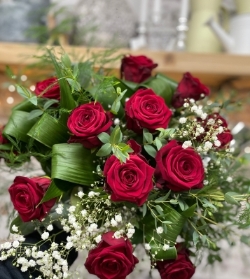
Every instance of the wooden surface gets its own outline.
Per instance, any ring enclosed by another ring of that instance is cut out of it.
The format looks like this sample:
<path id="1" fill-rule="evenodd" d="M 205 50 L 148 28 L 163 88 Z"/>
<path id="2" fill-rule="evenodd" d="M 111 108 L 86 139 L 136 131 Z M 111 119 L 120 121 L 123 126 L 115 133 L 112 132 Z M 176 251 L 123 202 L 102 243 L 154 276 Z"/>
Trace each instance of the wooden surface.
<path id="1" fill-rule="evenodd" d="M 145 50 L 133 51 L 126 49 L 120 49 L 113 55 L 122 54 L 128 54 L 128 53 L 136 55 L 142 54 L 147 56 L 154 60 L 158 65 L 156 72 L 161 72 L 177 80 L 180 80 L 183 72 L 189 71 L 195 76 L 201 79 L 202 82 L 211 87 L 220 87 L 226 83 L 230 82 L 231 85 L 236 88 L 250 88 L 250 56 L 243 56 L 224 54 L 207 54 L 180 52 L 151 51 Z M 6 65 L 8 65 L 18 69 L 22 69 L 26 66 L 37 61 L 37 60 L 32 57 L 35 55 L 40 55 L 45 52 L 35 44 L 25 44 L 3 43 L 0 43 L 0 73 L 4 71 Z M 91 53 L 99 53 L 104 49 L 96 48 L 89 49 L 84 47 L 74 47 L 68 46 L 64 48 L 67 53 L 80 58 L 89 58 Z M 105 65 L 105 67 L 111 68 L 119 71 L 120 61 L 116 59 L 116 62 Z M 57 54 L 62 50 L 58 47 L 56 47 Z M 27 71 L 31 74 L 35 71 Z"/>
<path id="2" fill-rule="evenodd" d="M 181 80 L 183 73 L 187 71 L 191 72 L 194 76 L 198 77 L 203 83 L 213 89 L 214 94 L 222 89 L 228 91 L 232 90 L 237 90 L 237 99 L 242 101 L 243 105 L 243 110 L 230 115 L 230 120 L 234 122 L 243 121 L 250 126 L 250 105 L 246 102 L 249 97 L 250 85 L 250 56 L 241 56 L 225 54 L 205 54 L 181 52 L 152 51 L 146 50 L 132 51 L 127 49 L 119 49 L 111 56 L 115 57 L 126 54 L 139 55 L 146 55 L 159 65 L 155 71 L 165 74 L 177 81 Z M 45 53 L 45 48 L 41 48 L 34 44 L 22 44 L 6 43 L 0 42 L 0 83 L 2 84 L 6 80 L 5 71 L 6 65 L 10 66 L 17 74 L 27 74 L 29 81 L 34 83 L 51 74 L 52 69 L 41 67 L 30 68 L 29 65 L 38 61 L 34 56 L 39 56 Z M 91 48 L 66 46 L 64 49 L 71 57 L 73 61 L 85 60 L 91 57 L 92 54 L 98 55 L 106 50 L 99 48 Z M 6 103 L 6 98 L 14 95 L 7 90 L 1 90 L 0 105 L 0 117 L 9 115 L 11 107 L 20 101 L 20 97 L 15 93 L 15 100 L 12 105 Z M 105 64 L 105 68 L 112 69 L 113 73 L 119 76 L 120 59 L 116 59 L 114 62 Z M 61 47 L 55 47 L 54 50 L 60 56 L 62 52 Z"/>

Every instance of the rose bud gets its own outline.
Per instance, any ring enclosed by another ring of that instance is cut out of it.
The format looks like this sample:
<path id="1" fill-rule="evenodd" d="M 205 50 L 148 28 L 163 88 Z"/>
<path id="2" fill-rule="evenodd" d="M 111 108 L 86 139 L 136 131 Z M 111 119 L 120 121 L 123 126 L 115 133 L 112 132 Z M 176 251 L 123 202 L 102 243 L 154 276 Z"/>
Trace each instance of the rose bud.
<path id="1" fill-rule="evenodd" d="M 208 96 L 210 92 L 209 88 L 202 84 L 199 79 L 194 77 L 188 72 L 184 74 L 182 79 L 178 85 L 178 86 L 172 100 L 172 104 L 174 108 L 179 108 L 183 106 L 184 102 L 184 100 L 188 98 L 191 99 L 198 100 L 202 99 L 206 96 Z"/>
<path id="2" fill-rule="evenodd" d="M 145 56 L 134 56 L 130 55 L 124 57 L 121 62 L 121 67 L 120 71 L 121 73 L 121 78 L 125 79 L 125 80 L 137 83 L 141 83 L 151 77 L 151 73 L 153 69 L 157 67 L 157 64 L 152 61 L 152 60 Z"/>
<path id="3" fill-rule="evenodd" d="M 60 89 L 59 84 L 57 78 L 53 77 L 36 83 L 35 92 L 36 95 L 42 98 L 46 98 L 60 100 Z"/>

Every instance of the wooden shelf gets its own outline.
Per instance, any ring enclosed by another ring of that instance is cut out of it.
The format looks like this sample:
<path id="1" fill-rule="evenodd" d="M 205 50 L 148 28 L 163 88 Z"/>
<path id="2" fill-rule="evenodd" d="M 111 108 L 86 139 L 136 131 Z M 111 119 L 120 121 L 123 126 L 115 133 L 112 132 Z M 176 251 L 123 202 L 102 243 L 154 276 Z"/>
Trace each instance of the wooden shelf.
<path id="1" fill-rule="evenodd" d="M 159 72 L 167 75 L 177 81 L 181 80 L 183 73 L 187 71 L 191 72 L 194 76 L 198 77 L 202 82 L 213 89 L 215 95 L 219 88 L 226 92 L 225 88 L 233 89 L 237 89 L 237 100 L 243 100 L 243 107 L 242 111 L 229 115 L 230 121 L 234 122 L 243 121 L 250 127 L 250 118 L 249 116 L 250 106 L 245 100 L 249 99 L 250 83 L 250 56 L 243 56 L 224 54 L 207 54 L 179 52 L 172 52 L 144 50 L 132 51 L 128 49 L 118 49 L 113 55 L 114 58 L 120 55 L 130 54 L 135 55 L 146 55 L 158 64 L 155 73 Z M 51 73 L 51 69 L 38 67 L 32 68 L 27 67 L 32 63 L 38 62 L 34 57 L 44 54 L 44 49 L 35 44 L 26 44 L 6 43 L 0 42 L 0 82 L 6 81 L 5 71 L 6 65 L 10 66 L 16 73 L 26 74 L 31 81 L 35 82 L 42 79 L 42 73 L 45 77 Z M 99 54 L 106 50 L 101 48 L 92 48 L 65 46 L 63 50 L 71 56 L 73 62 L 82 59 L 88 59 L 93 54 Z M 20 97 L 15 95 L 15 103 L 11 105 L 7 105 L 5 100 L 10 92 L 1 90 L 0 108 L 0 117 L 9 115 L 11 106 L 20 101 Z M 116 59 L 113 63 L 105 64 L 106 69 L 112 69 L 113 73 L 119 76 L 120 60 Z M 62 53 L 61 47 L 53 47 L 58 56 Z"/>
<path id="2" fill-rule="evenodd" d="M 147 56 L 154 60 L 158 65 L 156 72 L 161 72 L 171 77 L 177 81 L 181 79 L 183 73 L 187 71 L 191 72 L 194 76 L 198 77 L 205 84 L 212 87 L 220 87 L 226 83 L 235 88 L 239 89 L 250 88 L 250 56 L 243 56 L 224 54 L 207 54 L 179 52 L 152 51 L 146 50 L 132 51 L 128 49 L 120 49 L 113 55 L 122 54 L 126 54 L 130 53 L 135 55 L 142 54 Z M 28 65 L 37 61 L 34 57 L 34 55 L 40 55 L 45 52 L 35 44 L 27 44 L 3 43 L 0 43 L 0 74 L 4 71 L 6 64 L 17 69 L 24 69 Z M 89 49 L 85 47 L 75 47 L 67 46 L 63 48 L 69 54 L 71 54 L 75 57 L 81 57 L 88 58 L 92 53 L 96 54 L 105 50 L 100 48 L 93 48 Z M 117 60 L 113 63 L 104 66 L 108 68 L 112 68 L 118 75 L 120 62 Z M 62 50 L 58 47 L 54 47 L 58 55 Z M 34 70 L 28 71 L 30 74 L 34 74 Z"/>

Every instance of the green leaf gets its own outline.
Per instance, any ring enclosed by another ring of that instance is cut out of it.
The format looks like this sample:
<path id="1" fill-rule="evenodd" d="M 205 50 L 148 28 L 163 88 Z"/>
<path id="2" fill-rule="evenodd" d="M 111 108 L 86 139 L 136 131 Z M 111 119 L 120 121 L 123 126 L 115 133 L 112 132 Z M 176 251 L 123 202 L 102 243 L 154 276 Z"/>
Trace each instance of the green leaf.
<path id="1" fill-rule="evenodd" d="M 155 229 L 155 220 L 156 220 L 149 212 L 140 222 L 140 227 L 143 228 L 146 233 L 145 237 L 148 242 L 150 242 L 153 236 L 155 240 L 163 245 L 167 242 L 171 243 L 175 243 L 177 237 L 180 233 L 183 227 L 185 220 L 185 218 L 178 213 L 175 209 L 168 205 L 168 204 L 165 203 L 160 205 L 163 211 L 163 215 L 157 214 L 156 210 L 154 213 L 162 222 L 165 221 L 171 222 L 171 226 L 170 224 L 167 229 L 167 233 L 162 232 L 164 233 L 158 235 L 154 233 Z"/>
<path id="2" fill-rule="evenodd" d="M 230 204 L 234 204 L 237 205 L 239 204 L 237 200 L 236 199 L 237 196 L 239 196 L 239 194 L 235 192 L 227 192 L 225 195 L 225 201 Z"/>
<path id="3" fill-rule="evenodd" d="M 154 158 L 155 158 L 157 152 L 153 146 L 149 145 L 144 145 L 144 148 L 147 153 Z"/>
<path id="4" fill-rule="evenodd" d="M 156 199 L 155 201 L 156 203 L 159 202 L 166 201 L 168 198 L 171 192 L 171 190 L 169 190 L 167 194 L 163 196 Z"/>
<path id="5" fill-rule="evenodd" d="M 43 113 L 43 111 L 39 109 L 35 109 L 37 110 L 32 110 L 29 114 L 28 119 L 30 120 L 34 118 L 36 118 L 42 115 Z"/>
<path id="6" fill-rule="evenodd" d="M 161 216 L 164 215 L 163 212 L 163 210 L 161 206 L 157 205 L 156 204 L 155 208 L 157 211 Z"/>
<path id="7" fill-rule="evenodd" d="M 122 140 L 122 133 L 118 124 L 113 130 L 110 136 L 110 142 L 112 145 L 120 143 Z"/>
<path id="8" fill-rule="evenodd" d="M 72 89 L 72 93 L 74 91 L 80 91 L 81 90 L 81 86 L 77 81 L 70 78 L 66 78 L 66 79 L 70 85 Z"/>
<path id="9" fill-rule="evenodd" d="M 75 63 L 73 67 L 73 74 L 74 78 L 77 78 L 79 73 L 79 70 L 78 63 Z"/>
<path id="10" fill-rule="evenodd" d="M 188 218 L 190 217 L 194 217 L 193 216 L 196 210 L 197 204 L 195 204 L 193 205 L 184 211 L 183 210 L 182 215 Z"/>
<path id="11" fill-rule="evenodd" d="M 27 134 L 34 124 L 36 123 L 37 119 L 29 119 L 29 113 L 27 112 L 22 111 L 14 110 L 11 115 L 7 124 L 4 129 L 3 134 L 9 136 L 16 138 L 18 140 L 25 141 L 23 142 L 28 142 L 29 138 L 28 134 Z"/>
<path id="12" fill-rule="evenodd" d="M 143 212 L 142 210 L 143 216 L 144 218 L 147 212 L 147 205 L 145 202 L 142 207 Z"/>
<path id="13" fill-rule="evenodd" d="M 40 142 L 44 145 L 51 148 L 54 144 L 61 143 L 66 143 L 69 138 L 68 130 L 66 126 L 53 117 L 46 113 L 43 114 L 43 115 L 36 124 L 32 127 L 28 133 L 29 136 L 36 140 Z"/>
<path id="14" fill-rule="evenodd" d="M 152 243 L 150 244 L 151 248 L 150 252 L 155 255 L 154 258 L 156 260 L 168 260 L 175 259 L 177 256 L 177 252 L 175 247 L 169 247 L 165 252 L 163 249 L 163 245 L 161 244 Z"/>
<path id="15" fill-rule="evenodd" d="M 195 230 L 193 233 L 193 241 L 195 247 L 199 241 L 200 236 L 199 235 Z"/>
<path id="16" fill-rule="evenodd" d="M 118 112 L 121 106 L 121 102 L 120 101 L 116 101 L 112 104 L 111 109 L 110 111 L 114 114 L 116 115 Z"/>
<path id="17" fill-rule="evenodd" d="M 32 96 L 32 97 L 28 99 L 30 103 L 31 102 L 33 105 L 37 106 L 38 101 L 36 100 L 38 100 L 37 97 L 38 96 Z"/>
<path id="18" fill-rule="evenodd" d="M 22 111 L 29 112 L 35 109 L 37 109 L 37 106 L 36 106 L 31 103 L 30 102 L 28 99 L 25 99 L 25 100 L 18 104 L 12 108 L 12 111 L 17 110 Z"/>
<path id="19" fill-rule="evenodd" d="M 143 129 L 143 137 L 144 141 L 142 142 L 147 143 L 151 144 L 153 141 L 153 136 L 147 129 Z"/>
<path id="20" fill-rule="evenodd" d="M 36 225 L 36 223 L 34 222 L 23 222 L 20 216 L 18 216 L 11 222 L 10 227 L 10 232 L 15 234 L 16 232 L 15 233 L 12 229 L 13 225 L 17 226 L 20 233 L 25 236 L 35 231 Z"/>
<path id="21" fill-rule="evenodd" d="M 110 143 L 105 143 L 98 151 L 96 154 L 96 156 L 102 157 L 107 156 L 111 153 L 112 149 L 112 147 Z"/>
<path id="22" fill-rule="evenodd" d="M 61 60 L 65 67 L 67 68 L 71 68 L 71 61 L 68 55 L 68 53 L 67 55 L 66 53 L 62 55 Z"/>
<path id="23" fill-rule="evenodd" d="M 54 104 L 60 102 L 58 100 L 54 99 L 50 99 L 46 101 L 43 107 L 44 109 L 45 110 L 46 110 L 51 106 Z"/>
<path id="24" fill-rule="evenodd" d="M 173 95 L 177 87 L 177 83 L 171 79 L 161 74 L 157 74 L 157 75 L 151 78 L 144 83 L 141 85 L 143 85 L 148 88 L 150 88 L 158 95 L 164 98 L 165 101 L 168 106 L 172 105 L 171 104 Z"/>
<path id="25" fill-rule="evenodd" d="M 12 79 L 15 79 L 16 76 L 15 75 L 9 66 L 6 66 L 6 67 L 5 71 L 8 77 Z"/>
<path id="26" fill-rule="evenodd" d="M 39 204 L 41 204 L 54 198 L 61 196 L 63 193 L 64 192 L 60 190 L 53 181 L 52 182 L 46 192 L 44 196 L 40 202 Z"/>
<path id="27" fill-rule="evenodd" d="M 33 95 L 31 92 L 31 91 L 24 87 L 19 85 L 16 85 L 17 91 L 21 97 L 22 96 L 24 98 L 28 99 L 32 97 Z"/>
<path id="28" fill-rule="evenodd" d="M 94 183 L 100 179 L 98 175 L 95 172 L 98 163 L 95 162 L 97 156 L 93 153 L 91 153 L 91 150 L 84 148 L 81 144 L 73 143 L 70 144 L 64 143 L 62 144 L 57 144 L 53 145 L 52 152 L 52 171 L 51 178 L 60 180 L 65 182 L 61 189 L 61 184 L 59 188 L 64 191 L 71 189 L 73 185 L 71 183 L 80 185 L 89 186 Z M 55 181 L 57 187 L 60 185 L 59 181 Z"/>
<path id="29" fill-rule="evenodd" d="M 107 133 L 103 132 L 99 134 L 98 137 L 101 142 L 105 143 L 109 143 L 110 141 L 110 135 Z"/>
<path id="30" fill-rule="evenodd" d="M 162 143 L 159 138 L 155 138 L 154 142 L 157 148 L 157 150 L 160 150 L 163 144 Z"/>

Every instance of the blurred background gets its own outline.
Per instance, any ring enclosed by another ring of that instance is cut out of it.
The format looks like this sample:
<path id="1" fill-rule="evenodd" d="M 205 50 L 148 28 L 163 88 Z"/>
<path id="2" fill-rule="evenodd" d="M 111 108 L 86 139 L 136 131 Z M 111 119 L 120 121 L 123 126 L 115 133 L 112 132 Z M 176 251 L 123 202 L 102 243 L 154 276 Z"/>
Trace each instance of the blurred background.
<path id="1" fill-rule="evenodd" d="M 231 128 L 237 140 L 234 144 L 244 156 L 250 157 L 250 98 L 249 94 L 250 86 L 250 0 L 114 0 L 0 0 L 0 126 L 5 124 L 13 106 L 20 102 L 21 98 L 16 92 L 15 83 L 23 84 L 33 90 L 36 82 L 52 73 L 49 69 L 38 67 L 28 67 L 34 61 L 33 56 L 41 54 L 41 45 L 62 46 L 68 52 L 76 53 L 78 57 L 84 56 L 90 48 L 98 52 L 99 48 L 107 48 L 118 49 L 118 53 L 144 54 L 159 64 L 157 70 L 179 81 L 184 72 L 189 71 L 212 89 L 212 99 L 224 100 L 230 97 L 234 105 L 227 115 Z M 237 278 L 242 279 L 250 278 L 249 255 L 250 250 L 239 243 L 229 249 L 226 243 L 221 243 L 224 250 L 224 261 L 211 268 L 201 263 L 193 279 L 233 279 Z M 0 187 L 1 201 L 0 205 L 1 239 L 7 236 L 6 224 L 11 211 L 6 190 L 17 173 L 9 170 L 2 161 L 0 167 Z M 37 162 L 33 161 L 19 170 L 17 174 L 42 174 Z M 149 263 L 141 266 L 141 270 L 148 269 Z M 119 72 L 119 62 L 113 66 Z M 138 278 L 146 278 L 142 272 Z M 153 278 L 159 278 L 159 274 L 153 274 Z M 94 278 L 84 274 L 82 278 Z"/>

